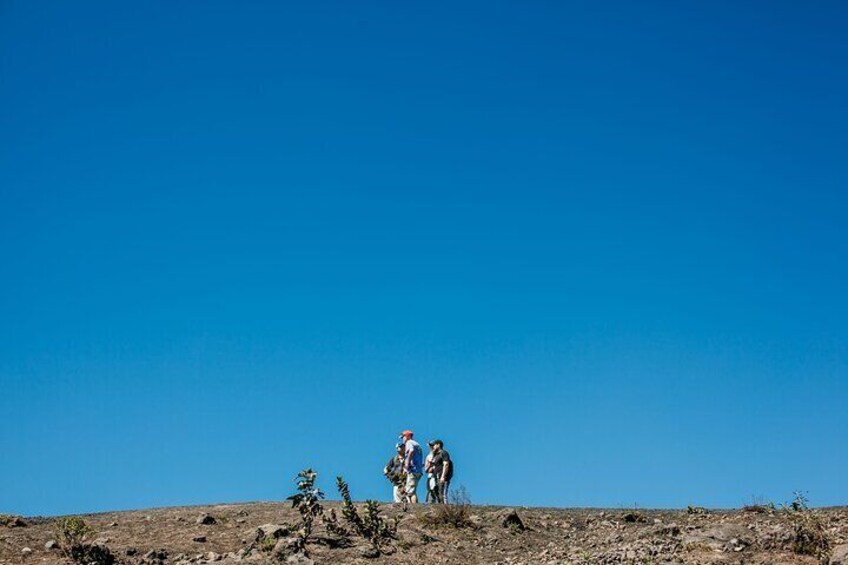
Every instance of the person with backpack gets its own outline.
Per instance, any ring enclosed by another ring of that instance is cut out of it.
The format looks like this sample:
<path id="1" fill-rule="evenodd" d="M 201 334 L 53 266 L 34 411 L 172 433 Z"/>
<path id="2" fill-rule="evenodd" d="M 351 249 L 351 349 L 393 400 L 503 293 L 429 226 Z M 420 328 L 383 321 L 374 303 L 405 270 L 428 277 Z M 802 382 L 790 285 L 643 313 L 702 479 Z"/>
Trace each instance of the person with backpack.
<path id="1" fill-rule="evenodd" d="M 436 502 L 443 504 L 448 503 L 448 492 L 450 484 L 454 474 L 454 465 L 449 453 L 445 450 L 442 440 L 436 439 L 431 442 L 433 449 L 433 456 L 431 465 L 436 483 Z"/>
<path id="2" fill-rule="evenodd" d="M 423 452 L 419 443 L 413 439 L 414 433 L 409 430 L 404 430 L 400 437 L 404 444 L 404 454 L 405 460 L 404 465 L 404 469 L 406 473 L 406 494 L 411 504 L 418 504 L 417 487 L 423 472 Z"/>
<path id="3" fill-rule="evenodd" d="M 384 468 L 383 473 L 392 484 L 393 498 L 393 503 L 402 503 L 405 495 L 406 475 L 404 470 L 405 456 L 405 444 L 400 442 L 395 445 L 396 450 L 396 454 L 392 457 Z"/>

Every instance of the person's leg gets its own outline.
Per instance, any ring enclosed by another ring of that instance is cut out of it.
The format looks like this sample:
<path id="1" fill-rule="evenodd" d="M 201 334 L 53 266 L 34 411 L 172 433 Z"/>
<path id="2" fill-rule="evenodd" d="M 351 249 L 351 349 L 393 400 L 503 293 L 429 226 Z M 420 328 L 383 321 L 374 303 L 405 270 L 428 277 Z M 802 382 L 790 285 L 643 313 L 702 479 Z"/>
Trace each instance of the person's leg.
<path id="1" fill-rule="evenodd" d="M 441 482 L 440 482 L 438 487 L 435 488 L 439 489 L 435 491 L 438 493 L 439 500 L 439 504 L 445 504 L 445 484 Z"/>
<path id="2" fill-rule="evenodd" d="M 427 496 L 426 503 L 433 503 L 437 501 L 437 494 L 435 488 L 435 480 L 431 475 L 427 479 Z"/>
<path id="3" fill-rule="evenodd" d="M 414 473 L 407 473 L 406 489 L 406 493 L 411 504 L 418 504 L 417 489 L 418 478 L 420 478 L 420 474 L 417 479 Z"/>
<path id="4" fill-rule="evenodd" d="M 418 501 L 417 490 L 418 484 L 423 474 L 417 473 L 410 473 L 409 477 L 412 477 L 410 497 L 410 502 L 417 505 Z"/>
<path id="5" fill-rule="evenodd" d="M 393 502 L 396 503 L 400 503 L 403 501 L 402 496 L 402 489 L 397 484 L 393 485 Z"/>
<path id="6" fill-rule="evenodd" d="M 450 481 L 446 481 L 440 484 L 440 495 L 441 503 L 445 504 L 449 504 L 449 498 L 448 494 L 450 483 Z"/>

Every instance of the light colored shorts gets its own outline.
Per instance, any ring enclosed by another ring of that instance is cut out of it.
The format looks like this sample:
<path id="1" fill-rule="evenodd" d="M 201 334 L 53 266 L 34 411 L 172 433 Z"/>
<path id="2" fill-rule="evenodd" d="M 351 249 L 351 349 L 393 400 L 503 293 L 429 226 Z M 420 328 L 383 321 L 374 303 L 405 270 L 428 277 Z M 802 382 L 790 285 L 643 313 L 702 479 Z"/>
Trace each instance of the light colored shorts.
<path id="1" fill-rule="evenodd" d="M 408 473 L 406 481 L 406 495 L 412 495 L 416 493 L 418 484 L 422 476 L 422 473 Z"/>

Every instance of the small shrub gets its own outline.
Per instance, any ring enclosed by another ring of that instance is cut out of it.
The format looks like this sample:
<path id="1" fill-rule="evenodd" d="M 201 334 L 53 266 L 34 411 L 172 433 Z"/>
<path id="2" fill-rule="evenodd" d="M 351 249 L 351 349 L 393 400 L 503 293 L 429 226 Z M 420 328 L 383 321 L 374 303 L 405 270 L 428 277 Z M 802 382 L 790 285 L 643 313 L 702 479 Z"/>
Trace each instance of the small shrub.
<path id="1" fill-rule="evenodd" d="M 809 555 L 818 559 L 822 563 L 828 563 L 831 555 L 831 544 L 824 524 L 820 517 L 808 507 L 808 498 L 800 491 L 795 491 L 793 500 L 782 507 L 783 513 L 789 521 L 793 532 L 791 543 L 792 552 L 802 555 Z"/>
<path id="2" fill-rule="evenodd" d="M 81 517 L 72 516 L 59 519 L 54 526 L 54 532 L 58 546 L 62 553 L 76 563 L 83 565 L 113 565 L 118 562 L 113 553 L 105 546 L 85 543 L 85 538 L 95 532 Z"/>
<path id="3" fill-rule="evenodd" d="M 687 513 L 691 515 L 708 515 L 709 511 L 705 507 L 699 506 L 693 506 L 691 505 L 687 507 Z"/>
<path id="4" fill-rule="evenodd" d="M 316 472 L 309 468 L 300 472 L 296 477 L 297 485 L 297 493 L 286 499 L 292 501 L 292 507 L 298 510 L 301 520 L 297 527 L 296 536 L 292 549 L 296 552 L 307 554 L 307 545 L 311 540 L 315 520 L 323 514 L 323 508 L 320 502 L 324 497 L 324 493 L 314 485 L 318 476 Z"/>
<path id="5" fill-rule="evenodd" d="M 351 535 L 349 531 L 340 524 L 338 517 L 334 509 L 330 509 L 322 518 L 326 531 L 338 538 L 333 542 L 337 545 L 345 544 Z"/>
<path id="6" fill-rule="evenodd" d="M 380 504 L 373 500 L 366 500 L 364 510 L 364 515 L 361 515 L 353 503 L 348 485 L 340 475 L 337 479 L 337 488 L 342 498 L 342 515 L 345 520 L 353 529 L 355 533 L 369 541 L 377 555 L 389 547 L 392 541 L 397 539 L 397 529 L 398 519 L 389 520 L 385 519 L 381 512 Z"/>
<path id="7" fill-rule="evenodd" d="M 274 549 L 278 540 L 272 536 L 268 536 L 263 538 L 257 542 L 259 550 L 264 553 L 271 553 Z"/>
<path id="8" fill-rule="evenodd" d="M 77 544 L 70 549 L 69 557 L 76 563 L 83 565 L 114 565 L 118 562 L 115 556 L 106 546 L 87 544 Z"/>
<path id="9" fill-rule="evenodd" d="M 94 529 L 87 525 L 83 519 L 75 516 L 58 519 L 54 527 L 54 531 L 57 543 L 62 552 L 67 556 L 72 558 L 71 551 L 74 547 L 82 545 L 85 537 L 94 533 Z"/>
<path id="10" fill-rule="evenodd" d="M 744 512 L 764 514 L 772 514 L 776 509 L 775 504 L 763 496 L 752 496 L 749 502 L 744 504 L 741 509 Z"/>
<path id="11" fill-rule="evenodd" d="M 472 527 L 474 524 L 470 518 L 471 510 L 470 512 L 471 501 L 464 487 L 461 486 L 454 491 L 451 497 L 451 503 L 434 505 L 431 511 L 422 516 L 421 520 L 427 525 L 435 527 L 447 527 L 459 529 Z"/>

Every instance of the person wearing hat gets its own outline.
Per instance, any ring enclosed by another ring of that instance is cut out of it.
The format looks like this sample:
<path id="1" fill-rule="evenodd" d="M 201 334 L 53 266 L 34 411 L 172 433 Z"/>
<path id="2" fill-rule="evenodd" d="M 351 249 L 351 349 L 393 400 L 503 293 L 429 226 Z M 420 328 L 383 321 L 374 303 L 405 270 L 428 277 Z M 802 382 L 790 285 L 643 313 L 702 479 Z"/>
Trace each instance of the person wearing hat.
<path id="1" fill-rule="evenodd" d="M 414 433 L 409 430 L 404 430 L 400 437 L 404 444 L 404 453 L 405 458 L 404 469 L 406 473 L 406 495 L 408 496 L 409 502 L 414 504 L 418 503 L 417 491 L 417 487 L 423 472 L 423 454 L 422 449 L 419 443 L 413 439 Z"/>
<path id="2" fill-rule="evenodd" d="M 383 473 L 393 485 L 393 502 L 398 503 L 403 502 L 404 492 L 406 484 L 406 474 L 404 470 L 405 456 L 405 444 L 400 442 L 395 445 L 396 453 L 389 461 L 385 467 Z"/>
<path id="3" fill-rule="evenodd" d="M 454 467 L 449 453 L 444 449 L 444 445 L 441 440 L 437 439 L 429 443 L 433 449 L 433 457 L 431 463 L 434 477 L 436 481 L 436 502 L 444 504 L 448 503 L 448 493 L 449 487 L 454 471 Z"/>

